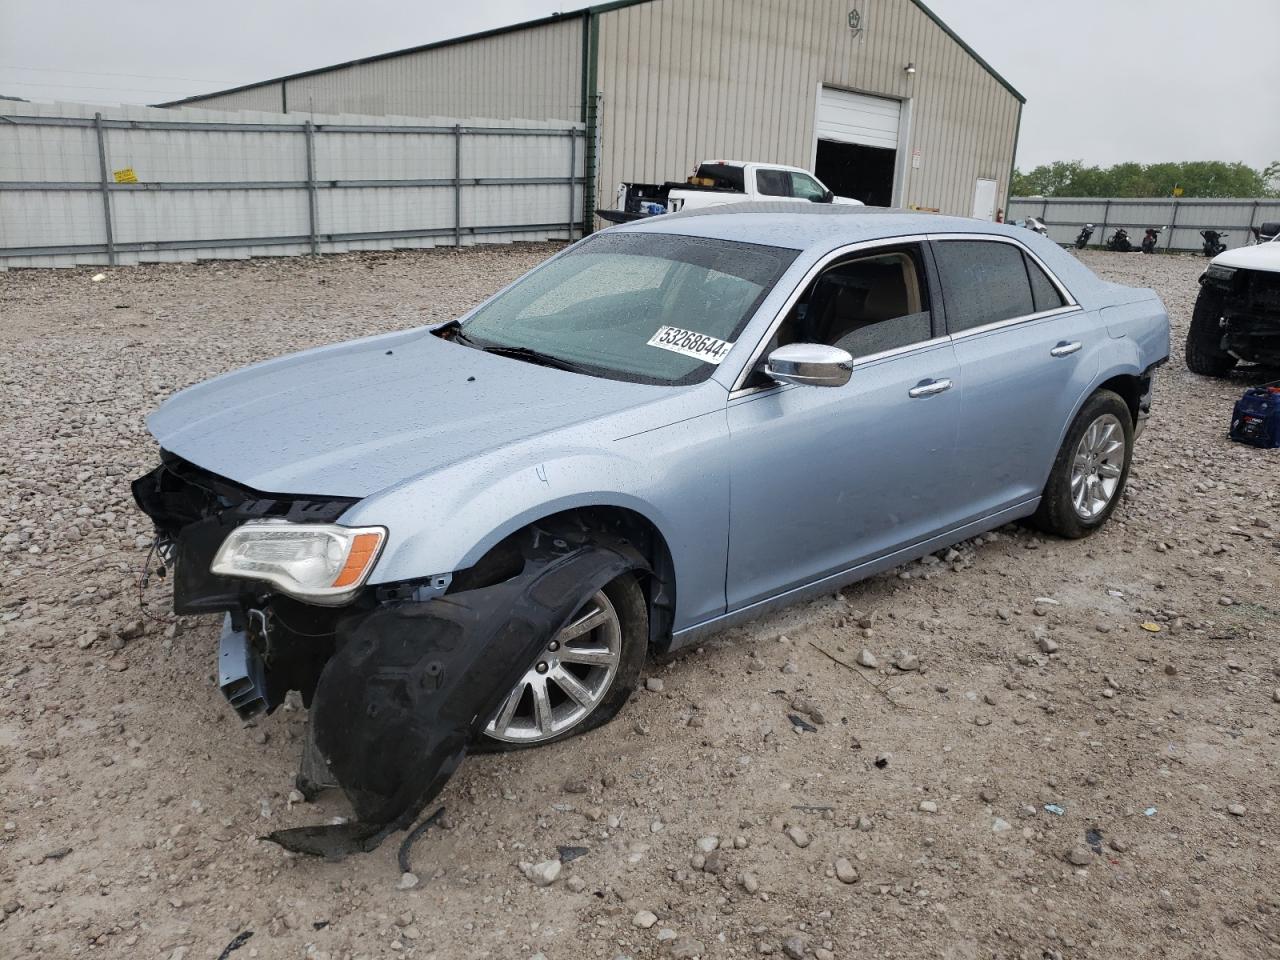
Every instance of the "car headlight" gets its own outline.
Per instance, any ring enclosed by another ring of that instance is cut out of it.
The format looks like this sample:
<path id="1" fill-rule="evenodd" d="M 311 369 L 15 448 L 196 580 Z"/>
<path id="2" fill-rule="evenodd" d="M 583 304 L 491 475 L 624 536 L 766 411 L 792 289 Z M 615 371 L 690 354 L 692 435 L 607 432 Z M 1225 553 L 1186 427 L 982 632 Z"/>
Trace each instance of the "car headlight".
<path id="1" fill-rule="evenodd" d="M 1216 280 L 1229 281 L 1233 278 L 1236 272 L 1235 268 L 1223 265 L 1213 264 L 1209 264 L 1205 275 Z"/>
<path id="2" fill-rule="evenodd" d="M 214 575 L 264 581 L 295 598 L 322 604 L 339 604 L 351 599 L 364 583 L 375 563 L 387 538 L 387 530 L 382 527 L 349 527 L 333 524 L 301 524 L 280 520 L 254 520 L 239 526 L 224 540 L 209 569 Z"/>

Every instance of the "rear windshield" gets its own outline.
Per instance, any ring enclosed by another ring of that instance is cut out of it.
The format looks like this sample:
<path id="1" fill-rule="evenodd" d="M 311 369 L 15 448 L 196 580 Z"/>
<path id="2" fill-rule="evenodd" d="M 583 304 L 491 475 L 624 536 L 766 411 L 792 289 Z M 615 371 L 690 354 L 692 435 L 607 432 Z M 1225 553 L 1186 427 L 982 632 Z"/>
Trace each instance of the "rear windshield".
<path id="1" fill-rule="evenodd" d="M 466 341 L 480 349 L 525 348 L 597 376 L 636 382 L 676 385 L 699 382 L 708 378 L 727 353 L 764 297 L 797 256 L 797 251 L 738 242 L 661 234 L 621 233 L 596 235 L 529 274 L 477 310 L 464 325 Z"/>
<path id="2" fill-rule="evenodd" d="M 746 192 L 744 167 L 724 164 L 706 163 L 699 166 L 695 175 L 696 179 L 703 179 L 711 181 L 711 186 L 716 189 L 733 190 L 739 192 Z"/>

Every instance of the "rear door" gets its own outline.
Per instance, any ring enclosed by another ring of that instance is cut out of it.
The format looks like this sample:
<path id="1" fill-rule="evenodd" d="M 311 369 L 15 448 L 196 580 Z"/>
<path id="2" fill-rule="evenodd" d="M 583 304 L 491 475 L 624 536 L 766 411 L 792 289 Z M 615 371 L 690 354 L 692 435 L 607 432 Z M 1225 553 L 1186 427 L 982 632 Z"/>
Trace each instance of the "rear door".
<path id="1" fill-rule="evenodd" d="M 1098 351 L 1090 348 L 1107 334 L 1095 316 L 1082 310 L 1040 260 L 1011 238 L 964 235 L 930 238 L 945 305 L 946 321 L 960 370 L 961 396 L 960 427 L 955 479 L 974 519 L 1029 501 L 1041 493 L 1068 421 L 1095 374 Z"/>

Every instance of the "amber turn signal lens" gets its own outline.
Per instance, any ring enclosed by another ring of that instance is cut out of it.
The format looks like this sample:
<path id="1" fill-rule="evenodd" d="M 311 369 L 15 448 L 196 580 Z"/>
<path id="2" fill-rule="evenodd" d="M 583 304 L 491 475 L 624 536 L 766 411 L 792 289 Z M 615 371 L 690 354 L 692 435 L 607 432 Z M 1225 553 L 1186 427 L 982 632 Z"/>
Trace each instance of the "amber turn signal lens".
<path id="1" fill-rule="evenodd" d="M 344 566 L 332 584 L 333 587 L 349 586 L 358 582 L 377 554 L 382 538 L 381 533 L 361 533 L 355 537 Z"/>

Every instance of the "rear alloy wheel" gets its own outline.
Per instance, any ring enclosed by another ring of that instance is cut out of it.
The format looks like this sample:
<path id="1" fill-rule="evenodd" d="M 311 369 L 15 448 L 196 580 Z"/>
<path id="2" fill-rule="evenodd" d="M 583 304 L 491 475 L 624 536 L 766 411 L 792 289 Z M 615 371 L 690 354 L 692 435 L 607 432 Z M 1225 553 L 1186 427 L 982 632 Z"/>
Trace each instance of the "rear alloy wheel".
<path id="1" fill-rule="evenodd" d="M 1100 390 L 1088 399 L 1067 432 L 1054 464 L 1032 522 L 1041 529 L 1068 538 L 1085 537 L 1101 526 L 1116 508 L 1125 485 L 1131 462 L 1133 439 L 1132 415 L 1125 401 L 1113 391 Z"/>
<path id="2" fill-rule="evenodd" d="M 1194 373 L 1217 378 L 1225 378 L 1237 364 L 1237 359 L 1222 349 L 1222 329 L 1220 323 L 1222 300 L 1219 294 L 1211 289 L 1202 287 L 1195 304 L 1185 347 L 1186 366 Z"/>
<path id="3" fill-rule="evenodd" d="M 1100 516 L 1113 500 L 1125 466 L 1126 456 L 1124 432 L 1120 420 L 1113 414 L 1107 413 L 1100 416 L 1089 425 L 1078 443 L 1071 467 L 1070 488 L 1073 507 L 1082 520 L 1091 521 Z"/>
<path id="4" fill-rule="evenodd" d="M 550 640 L 504 700 L 484 730 L 490 748 L 507 749 L 545 745 L 592 728 L 612 718 L 634 689 L 647 645 L 647 613 L 642 592 L 634 577 L 626 574 L 592 595 L 573 616 L 568 624 Z"/>

